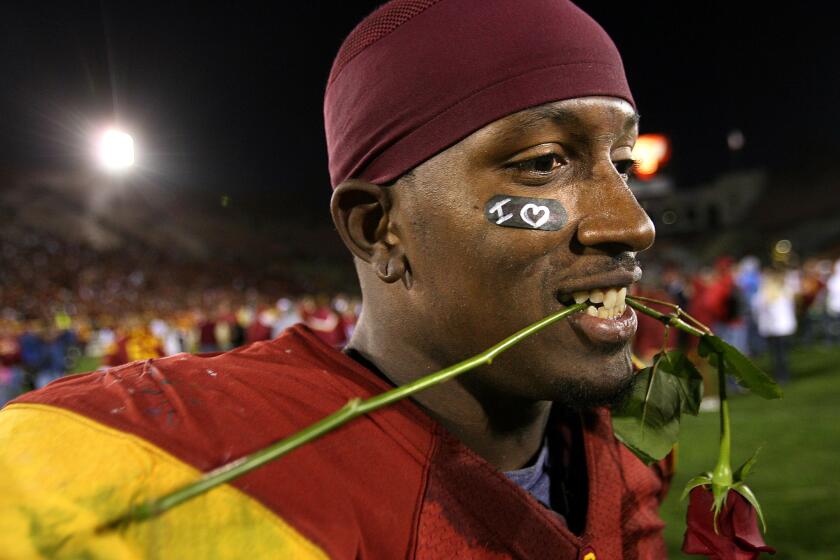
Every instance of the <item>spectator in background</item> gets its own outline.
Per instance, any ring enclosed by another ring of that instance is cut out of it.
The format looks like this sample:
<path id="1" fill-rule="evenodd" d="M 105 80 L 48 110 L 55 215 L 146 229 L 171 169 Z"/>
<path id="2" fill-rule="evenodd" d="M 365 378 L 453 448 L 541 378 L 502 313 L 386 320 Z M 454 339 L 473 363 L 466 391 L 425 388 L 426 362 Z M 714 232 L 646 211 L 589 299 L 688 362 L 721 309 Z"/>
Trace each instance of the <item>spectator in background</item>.
<path id="1" fill-rule="evenodd" d="M 826 284 L 826 312 L 829 323 L 828 327 L 829 335 L 834 341 L 840 342 L 840 258 L 835 262 L 833 272 Z"/>
<path id="2" fill-rule="evenodd" d="M 774 376 L 777 382 L 784 384 L 790 380 L 790 373 L 788 365 L 788 347 L 791 336 L 795 334 L 797 327 L 795 304 L 796 291 L 789 278 L 784 271 L 776 269 L 767 269 L 762 275 L 760 288 L 753 302 L 753 311 L 760 335 L 765 338 L 768 348 L 772 355 Z"/>
<path id="3" fill-rule="evenodd" d="M 275 307 L 278 313 L 277 319 L 273 325 L 272 338 L 279 336 L 281 332 L 297 323 L 303 321 L 296 304 L 288 298 L 281 298 L 276 301 Z"/>
<path id="4" fill-rule="evenodd" d="M 760 286 L 761 279 L 760 260 L 751 254 L 742 258 L 738 265 L 735 277 L 735 283 L 739 289 L 745 305 L 742 307 L 744 314 L 743 318 L 746 331 L 746 349 L 748 355 L 755 355 L 763 351 L 763 340 L 759 334 L 753 311 L 752 305 Z"/>
<path id="5" fill-rule="evenodd" d="M 334 347 L 339 348 L 343 347 L 346 342 L 344 330 L 339 315 L 329 306 L 329 299 L 325 296 L 319 295 L 317 299 L 310 297 L 305 297 L 302 302 L 301 307 L 301 315 L 304 323 L 308 326 L 323 340 Z"/>
<path id="6" fill-rule="evenodd" d="M 223 305 L 219 309 L 214 329 L 214 335 L 220 351 L 226 351 L 233 348 L 232 335 L 232 325 L 236 323 L 236 317 L 228 307 Z"/>
<path id="7" fill-rule="evenodd" d="M 0 408 L 8 402 L 20 394 L 20 379 L 16 370 L 11 367 L 4 364 L 0 363 Z"/>
<path id="8" fill-rule="evenodd" d="M 216 335 L 216 323 L 209 314 L 204 314 L 199 324 L 199 351 L 202 353 L 219 352 L 219 347 Z"/>
<path id="9" fill-rule="evenodd" d="M 47 361 L 47 348 L 46 342 L 43 337 L 44 331 L 44 326 L 42 321 L 36 320 L 29 321 L 19 339 L 21 358 L 21 364 L 24 373 L 23 384 L 23 391 L 35 389 L 39 372 L 42 371 Z"/>
<path id="10" fill-rule="evenodd" d="M 346 296 L 342 295 L 334 299 L 333 307 L 340 316 L 340 322 L 344 334 L 345 340 L 350 340 L 353 334 L 358 318 L 356 310 L 357 305 L 353 300 L 349 299 Z"/>
<path id="11" fill-rule="evenodd" d="M 0 324 L 0 407 L 21 393 L 24 375 L 21 365 L 21 352 L 18 338 L 19 334 L 16 322 L 3 320 Z"/>
<path id="12" fill-rule="evenodd" d="M 352 311 L 352 305 L 348 298 L 343 294 L 339 294 L 333 298 L 330 304 L 332 309 L 339 317 L 340 328 L 344 341 L 349 340 L 355 327 L 355 316 Z"/>
<path id="13" fill-rule="evenodd" d="M 180 348 L 175 331 L 170 322 L 160 318 L 154 318 L 149 323 L 149 329 L 152 334 L 161 344 L 163 350 L 163 354 L 168 356 L 180 352 Z"/>
<path id="14" fill-rule="evenodd" d="M 41 370 L 37 373 L 35 383 L 37 388 L 42 387 L 66 374 L 69 368 L 69 361 L 68 356 L 71 349 L 76 343 L 76 337 L 72 330 L 68 329 L 59 330 L 53 327 L 47 331 L 45 339 L 45 358 Z"/>
<path id="15" fill-rule="evenodd" d="M 154 336 L 148 326 L 141 319 L 132 318 L 123 332 L 109 350 L 103 360 L 105 365 L 112 367 L 135 361 L 161 357 L 165 355 L 161 342 Z"/>
<path id="16" fill-rule="evenodd" d="M 725 256 L 717 259 L 711 283 L 706 292 L 706 303 L 712 314 L 713 320 L 710 326 L 714 332 L 724 340 L 743 352 L 747 352 L 747 335 L 746 324 L 744 320 L 745 311 L 744 298 L 735 279 L 734 270 L 734 261 L 731 257 Z"/>
<path id="17" fill-rule="evenodd" d="M 707 300 L 708 298 L 707 293 L 714 280 L 714 271 L 709 267 L 703 267 L 698 273 L 692 276 L 690 281 L 688 312 L 700 322 L 706 325 L 711 325 L 714 321 L 716 317 L 712 309 L 708 304 Z"/>
<path id="18" fill-rule="evenodd" d="M 199 341 L 199 333 L 196 327 L 196 317 L 194 312 L 190 311 L 185 311 L 178 314 L 175 319 L 176 331 L 179 344 L 182 352 L 192 353 L 196 351 Z"/>
<path id="19" fill-rule="evenodd" d="M 117 342 L 117 334 L 113 328 L 111 323 L 107 318 L 103 318 L 99 323 L 98 327 L 94 329 L 89 338 L 85 351 L 88 356 L 104 357 Z"/>
<path id="20" fill-rule="evenodd" d="M 270 308 L 263 307 L 258 309 L 253 321 L 246 331 L 246 343 L 250 343 L 267 340 L 271 340 L 272 326 L 275 320 L 274 311 Z"/>
<path id="21" fill-rule="evenodd" d="M 797 317 L 799 328 L 799 342 L 803 344 L 811 344 L 817 341 L 820 335 L 820 331 L 824 324 L 824 298 L 821 297 L 825 291 L 825 282 L 820 272 L 820 263 L 815 259 L 807 259 L 801 271 L 801 286 L 797 303 Z"/>

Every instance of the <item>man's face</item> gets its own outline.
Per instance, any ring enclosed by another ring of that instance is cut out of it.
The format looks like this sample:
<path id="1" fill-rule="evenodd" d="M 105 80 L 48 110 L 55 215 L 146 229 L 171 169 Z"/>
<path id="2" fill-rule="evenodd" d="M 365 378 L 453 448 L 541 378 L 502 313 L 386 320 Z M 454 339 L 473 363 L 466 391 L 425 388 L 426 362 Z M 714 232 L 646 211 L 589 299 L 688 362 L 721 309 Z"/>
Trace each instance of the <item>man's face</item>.
<path id="1" fill-rule="evenodd" d="M 412 174 L 392 186 L 392 228 L 402 241 L 413 281 L 400 310 L 421 331 L 415 342 L 435 363 L 448 365 L 478 353 L 520 329 L 566 307 L 562 302 L 576 291 L 627 287 L 641 276 L 634 255 L 653 244 L 654 228 L 625 183 L 637 132 L 637 117 L 629 103 L 614 98 L 594 97 L 555 102 L 505 117 L 483 128 L 417 167 Z M 636 328 L 635 314 L 629 309 L 617 319 L 600 319 L 582 314 L 555 324 L 518 345 L 465 379 L 479 391 L 534 400 L 553 400 L 584 407 L 611 401 L 627 387 L 632 377 L 628 343 Z M 503 227 L 485 217 L 485 204 L 496 195 L 559 200 L 566 211 L 567 222 L 557 231 Z"/>

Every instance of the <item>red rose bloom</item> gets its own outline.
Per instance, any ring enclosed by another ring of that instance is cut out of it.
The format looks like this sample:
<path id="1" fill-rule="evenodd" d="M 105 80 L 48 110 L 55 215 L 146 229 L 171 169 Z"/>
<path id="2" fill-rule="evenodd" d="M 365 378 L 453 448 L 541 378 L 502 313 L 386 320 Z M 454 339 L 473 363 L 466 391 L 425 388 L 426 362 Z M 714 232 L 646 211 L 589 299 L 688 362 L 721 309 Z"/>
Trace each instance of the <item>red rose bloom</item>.
<path id="1" fill-rule="evenodd" d="M 717 560 L 752 560 L 758 558 L 760 552 L 775 553 L 775 549 L 765 544 L 758 525 L 756 512 L 750 503 L 736 491 L 730 489 L 724 506 L 720 512 L 717 519 L 718 533 L 714 528 L 713 495 L 710 486 L 698 486 L 691 490 L 687 515 L 687 527 L 682 547 L 682 551 L 688 554 L 702 554 Z"/>

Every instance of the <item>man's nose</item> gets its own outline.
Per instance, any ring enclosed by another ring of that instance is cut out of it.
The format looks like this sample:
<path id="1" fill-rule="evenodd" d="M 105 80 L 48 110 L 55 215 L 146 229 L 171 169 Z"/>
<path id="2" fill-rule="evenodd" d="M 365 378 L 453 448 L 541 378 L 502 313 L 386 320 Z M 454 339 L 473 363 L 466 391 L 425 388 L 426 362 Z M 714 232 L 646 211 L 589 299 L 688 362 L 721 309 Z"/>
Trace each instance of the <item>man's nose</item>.
<path id="1" fill-rule="evenodd" d="M 584 247 L 598 247 L 611 253 L 626 251 L 638 252 L 647 249 L 653 244 L 655 236 L 655 227 L 647 214 L 641 207 L 628 186 L 610 163 L 609 170 L 604 170 L 596 175 L 587 189 L 587 193 L 581 207 L 584 215 L 578 225 L 577 238 Z"/>

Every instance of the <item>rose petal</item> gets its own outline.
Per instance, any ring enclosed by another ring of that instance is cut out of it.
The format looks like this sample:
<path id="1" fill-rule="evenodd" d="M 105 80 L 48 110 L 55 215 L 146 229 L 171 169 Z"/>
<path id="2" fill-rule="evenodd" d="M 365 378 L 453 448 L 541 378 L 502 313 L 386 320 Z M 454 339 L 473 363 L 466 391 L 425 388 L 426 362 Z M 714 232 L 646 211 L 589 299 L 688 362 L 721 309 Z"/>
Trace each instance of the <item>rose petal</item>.
<path id="1" fill-rule="evenodd" d="M 713 558 L 728 560 L 755 560 L 761 552 L 776 552 L 765 544 L 758 530 L 756 514 L 751 505 L 744 498 L 733 491 L 728 492 L 726 503 L 718 516 L 718 533 L 714 528 L 713 496 L 709 486 L 700 486 L 691 490 L 687 517 L 687 526 L 682 549 L 686 554 L 704 554 Z"/>
<path id="2" fill-rule="evenodd" d="M 713 550 L 699 535 L 692 531 L 687 530 L 684 536 L 684 540 L 682 546 L 682 551 L 687 554 L 711 554 Z"/>
<path id="3" fill-rule="evenodd" d="M 732 502 L 732 524 L 735 536 L 743 548 L 750 548 L 764 552 L 775 553 L 775 549 L 767 545 L 764 541 L 758 525 L 757 515 L 752 506 L 746 499 L 737 492 L 731 491 L 727 500 L 728 504 Z"/>

